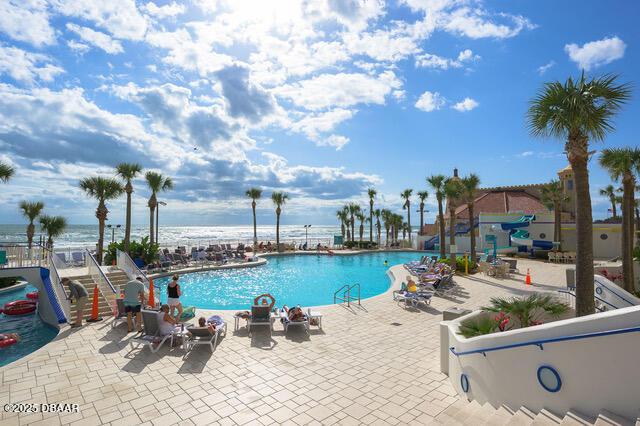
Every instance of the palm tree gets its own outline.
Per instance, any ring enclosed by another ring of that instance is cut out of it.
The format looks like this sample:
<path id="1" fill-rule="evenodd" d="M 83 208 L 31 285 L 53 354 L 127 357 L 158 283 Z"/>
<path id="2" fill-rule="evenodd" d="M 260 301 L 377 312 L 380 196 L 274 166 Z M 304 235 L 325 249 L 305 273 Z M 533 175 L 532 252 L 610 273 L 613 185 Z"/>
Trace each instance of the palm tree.
<path id="1" fill-rule="evenodd" d="M 422 231 L 424 224 L 424 213 L 425 201 L 428 197 L 428 192 L 426 191 L 420 191 L 416 193 L 419 197 L 420 202 L 419 206 L 420 216 L 420 227 L 418 233 L 420 235 L 422 235 Z"/>
<path id="2" fill-rule="evenodd" d="M 99 223 L 99 234 L 97 251 L 96 256 L 96 260 L 100 266 L 102 262 L 105 222 L 107 219 L 108 211 L 105 202 L 119 197 L 124 191 L 123 186 L 115 179 L 100 177 L 89 177 L 81 180 L 79 184 L 80 188 L 90 197 L 98 200 L 98 206 L 95 213 Z"/>
<path id="3" fill-rule="evenodd" d="M 356 213 L 356 217 L 360 222 L 359 232 L 359 236 L 360 248 L 362 248 L 362 244 L 364 231 L 364 222 L 367 218 L 363 212 L 360 211 Z"/>
<path id="4" fill-rule="evenodd" d="M 608 185 L 608 186 L 604 188 L 599 191 L 599 194 L 608 198 L 611 204 L 612 208 L 612 212 L 613 218 L 617 217 L 616 194 L 616 193 L 615 189 L 613 185 Z"/>
<path id="5" fill-rule="evenodd" d="M 571 77 L 564 84 L 558 81 L 544 84 L 545 86 L 531 102 L 527 115 L 530 131 L 534 136 L 555 137 L 565 140 L 565 153 L 574 173 L 576 200 L 576 236 L 577 240 L 576 279 L 576 315 L 581 316 L 595 313 L 593 280 L 594 281 L 592 217 L 591 199 L 589 189 L 588 161 L 590 155 L 589 140 L 600 141 L 614 128 L 612 118 L 625 102 L 630 98 L 631 88 L 628 84 L 619 84 L 615 75 L 608 75 L 587 80 L 583 71 L 580 78 L 574 81 Z"/>
<path id="6" fill-rule="evenodd" d="M 377 194 L 377 191 L 373 188 L 369 188 L 367 192 L 369 199 L 370 210 L 369 211 L 370 235 L 370 241 L 373 242 L 373 227 L 374 205 L 374 199 Z"/>
<path id="7" fill-rule="evenodd" d="M 21 201 L 18 207 L 22 210 L 22 215 L 29 220 L 26 233 L 28 242 L 28 248 L 30 251 L 32 247 L 33 237 L 35 233 L 35 227 L 34 222 L 38 217 L 41 213 L 44 207 L 44 202 L 35 202 Z"/>
<path id="8" fill-rule="evenodd" d="M 254 233 L 253 240 L 254 245 L 253 249 L 255 254 L 257 247 L 257 231 L 256 210 L 257 200 L 261 198 L 262 192 L 261 188 L 252 187 L 245 192 L 245 195 L 252 200 L 251 204 L 253 217 L 253 229 Z"/>
<path id="9" fill-rule="evenodd" d="M 374 214 L 376 218 L 377 241 L 378 248 L 380 247 L 381 235 L 381 224 L 380 220 L 381 214 L 381 210 L 377 208 L 374 212 Z"/>
<path id="10" fill-rule="evenodd" d="M 394 214 L 393 227 L 394 241 L 397 245 L 398 242 L 399 234 L 403 226 L 403 216 L 399 214 Z"/>
<path id="11" fill-rule="evenodd" d="M 350 213 L 348 205 L 344 205 L 342 211 L 343 213 L 345 218 L 346 234 L 346 241 L 351 241 L 350 219 L 349 218 Z"/>
<path id="12" fill-rule="evenodd" d="M 125 230 L 125 234 L 123 242 L 123 248 L 125 252 L 129 253 L 130 238 L 131 230 L 132 202 L 132 196 L 133 190 L 132 181 L 142 170 L 142 166 L 136 163 L 125 163 L 121 163 L 116 166 L 116 175 L 120 177 L 125 183 L 124 190 L 127 195 L 126 213 Z"/>
<path id="13" fill-rule="evenodd" d="M 634 212 L 634 197 L 636 182 L 634 172 L 640 172 L 640 149 L 636 148 L 609 148 L 603 150 L 599 159 L 600 165 L 608 171 L 612 179 L 616 181 L 621 180 L 623 189 L 622 206 L 622 256 L 624 289 L 632 293 L 635 291 L 635 285 L 633 263 L 633 249 L 634 241 L 633 234 L 634 224 L 633 220 Z"/>
<path id="14" fill-rule="evenodd" d="M 480 184 L 480 179 L 477 175 L 472 173 L 465 177 L 461 181 L 462 197 L 467 205 L 469 225 L 470 241 L 470 246 L 471 262 L 476 263 L 476 250 L 475 227 L 475 222 L 474 203 L 477 195 L 477 191 Z"/>
<path id="15" fill-rule="evenodd" d="M 355 241 L 355 214 L 361 211 L 360 206 L 354 203 L 350 203 L 347 207 L 349 212 L 350 217 L 351 231 L 351 241 Z"/>
<path id="16" fill-rule="evenodd" d="M 389 244 L 389 236 L 391 224 L 391 213 L 390 211 L 386 209 L 382 209 L 381 212 L 381 216 L 383 220 L 383 224 L 385 229 L 386 235 L 385 240 L 385 244 L 388 248 Z"/>
<path id="17" fill-rule="evenodd" d="M 65 218 L 61 216 L 55 216 L 41 215 L 39 220 L 42 228 L 44 232 L 48 235 L 47 246 L 50 251 L 53 250 L 54 243 L 53 238 L 56 238 L 62 235 L 67 225 L 67 222 Z"/>
<path id="18" fill-rule="evenodd" d="M 151 195 L 148 201 L 148 206 L 150 210 L 150 236 L 149 240 L 151 245 L 156 244 L 154 228 L 154 212 L 158 205 L 157 196 L 159 192 L 167 191 L 173 189 L 173 181 L 170 177 L 166 177 L 159 173 L 151 171 L 149 171 L 144 175 L 148 186 L 151 191 Z"/>
<path id="19" fill-rule="evenodd" d="M 0 161 L 0 181 L 4 183 L 6 183 L 12 178 L 15 173 L 15 168 L 10 165 L 6 163 Z"/>
<path id="20" fill-rule="evenodd" d="M 348 213 L 343 210 L 340 210 L 336 211 L 336 216 L 340 222 L 341 230 L 341 234 L 343 243 L 344 245 L 345 237 L 345 223 L 347 223 L 348 218 L 347 214 Z"/>
<path id="21" fill-rule="evenodd" d="M 276 208 L 276 243 L 277 251 L 280 252 L 281 248 L 279 242 L 280 215 L 282 211 L 282 207 L 286 202 L 289 197 L 288 195 L 282 192 L 274 192 L 271 194 L 271 198 Z"/>
<path id="22" fill-rule="evenodd" d="M 435 191 L 438 207 L 439 234 L 440 248 L 440 258 L 446 258 L 445 247 L 445 227 L 443 207 L 444 189 L 446 178 L 444 175 L 433 175 L 429 177 L 428 176 L 427 181 L 430 185 Z"/>
<path id="23" fill-rule="evenodd" d="M 546 207 L 554 211 L 554 242 L 558 242 L 558 250 L 561 250 L 562 235 L 561 222 L 561 216 L 562 204 L 569 199 L 563 192 L 562 183 L 558 180 L 552 180 L 541 188 L 541 198 Z"/>
<path id="24" fill-rule="evenodd" d="M 411 242 L 411 232 L 410 211 L 410 198 L 412 194 L 413 190 L 411 189 L 406 189 L 400 194 L 402 199 L 404 200 L 403 209 L 407 209 L 407 224 L 409 228 L 408 230 L 409 242 Z"/>
<path id="25" fill-rule="evenodd" d="M 450 246 L 450 261 L 452 270 L 456 270 L 456 253 L 451 248 L 455 246 L 455 234 L 456 216 L 455 212 L 457 199 L 462 195 L 462 188 L 461 181 L 455 177 L 445 180 L 444 189 L 445 195 L 448 201 L 449 221 L 449 230 L 450 234 L 449 239 Z M 444 241 L 440 243 L 444 246 Z"/>

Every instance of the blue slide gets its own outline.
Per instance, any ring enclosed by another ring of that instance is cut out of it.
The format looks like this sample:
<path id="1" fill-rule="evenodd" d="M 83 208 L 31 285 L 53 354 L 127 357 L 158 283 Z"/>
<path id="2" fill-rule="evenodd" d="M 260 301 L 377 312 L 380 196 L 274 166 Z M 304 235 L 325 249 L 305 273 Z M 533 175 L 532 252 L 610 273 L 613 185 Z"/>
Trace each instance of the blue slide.
<path id="1" fill-rule="evenodd" d="M 503 223 L 501 225 L 502 230 L 510 231 L 510 241 L 515 245 L 546 250 L 552 250 L 554 245 L 552 241 L 531 239 L 528 231 L 520 228 L 525 228 L 529 226 L 531 222 L 535 220 L 535 215 L 525 215 L 513 222 Z"/>
<path id="2" fill-rule="evenodd" d="M 440 243 L 439 235 L 437 235 L 424 242 L 424 250 L 434 250 L 436 244 Z M 466 234 L 470 232 L 471 228 L 462 224 L 456 224 L 455 229 L 455 235 L 462 235 Z M 446 230 L 445 235 L 447 238 L 450 234 L 449 230 Z M 474 228 L 477 228 L 479 224 L 477 221 L 474 225 Z"/>

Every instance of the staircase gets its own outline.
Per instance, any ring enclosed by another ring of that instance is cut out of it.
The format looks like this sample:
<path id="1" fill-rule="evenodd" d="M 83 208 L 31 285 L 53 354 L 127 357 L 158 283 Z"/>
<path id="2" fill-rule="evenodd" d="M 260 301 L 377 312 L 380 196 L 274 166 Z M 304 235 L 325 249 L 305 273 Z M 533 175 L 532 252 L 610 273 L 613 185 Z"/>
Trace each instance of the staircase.
<path id="1" fill-rule="evenodd" d="M 130 280 L 125 272 L 121 270 L 114 270 L 108 272 L 105 274 L 108 279 L 115 288 L 121 292 L 124 290 L 124 285 Z M 117 296 L 120 297 L 119 293 Z"/>
<path id="2" fill-rule="evenodd" d="M 89 319 L 91 315 L 93 299 L 93 295 L 95 283 L 90 275 L 82 275 L 80 276 L 70 276 L 68 279 L 77 281 L 85 287 L 89 296 L 84 310 L 84 320 Z M 108 302 L 99 291 L 99 296 L 98 313 L 100 317 L 107 318 L 113 316 L 113 308 L 112 304 Z M 75 300 L 70 306 L 70 314 L 69 323 L 75 322 L 76 314 L 77 310 Z M 67 295 L 70 294 L 68 285 L 64 285 L 65 291 Z"/>
<path id="3" fill-rule="evenodd" d="M 544 409 L 537 413 L 524 407 L 514 410 L 504 405 L 496 409 L 488 403 L 483 405 L 474 400 L 470 402 L 460 399 L 433 418 L 433 424 L 462 425 L 590 425 L 603 426 L 607 425 L 614 426 L 640 425 L 640 408 L 637 419 L 630 419 L 619 416 L 604 410 L 596 417 L 590 417 L 574 411 L 570 411 L 563 416 L 559 416 L 549 411 Z"/>

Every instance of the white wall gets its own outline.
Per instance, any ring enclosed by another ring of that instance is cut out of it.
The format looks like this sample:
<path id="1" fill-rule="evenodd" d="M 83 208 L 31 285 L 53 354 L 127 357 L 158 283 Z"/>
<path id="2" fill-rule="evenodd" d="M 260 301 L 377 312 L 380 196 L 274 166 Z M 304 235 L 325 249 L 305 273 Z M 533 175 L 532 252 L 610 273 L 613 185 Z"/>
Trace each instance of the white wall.
<path id="1" fill-rule="evenodd" d="M 621 224 L 593 224 L 593 241 L 594 257 L 598 259 L 609 259 L 621 256 L 622 237 L 621 228 Z M 575 224 L 563 224 L 562 229 L 562 237 L 563 241 L 562 247 L 563 251 L 576 251 L 576 241 Z M 602 236 L 606 236 L 604 240 Z"/>
<path id="2" fill-rule="evenodd" d="M 478 354 L 457 357 L 448 350 L 448 362 L 442 362 L 441 369 L 448 374 L 453 385 L 459 394 L 482 403 L 487 402 L 496 407 L 503 404 L 515 409 L 524 406 L 535 411 L 545 408 L 559 415 L 574 410 L 594 416 L 605 410 L 630 418 L 636 418 L 640 404 L 640 370 L 637 366 L 637 355 L 640 351 L 640 332 L 619 334 L 543 344 L 543 350 L 536 346 L 526 346 Z M 483 313 L 478 311 L 453 321 L 443 322 L 441 341 L 443 348 L 455 347 L 458 352 L 575 335 L 640 326 L 640 307 L 636 306 L 583 317 L 549 323 L 539 326 L 481 336 L 467 339 L 457 333 L 460 321 Z M 538 382 L 537 370 L 541 365 L 549 365 L 559 372 L 562 382 L 562 388 L 556 393 L 547 392 Z M 460 379 L 462 372 L 468 376 L 470 386 L 467 394 L 462 390 Z"/>

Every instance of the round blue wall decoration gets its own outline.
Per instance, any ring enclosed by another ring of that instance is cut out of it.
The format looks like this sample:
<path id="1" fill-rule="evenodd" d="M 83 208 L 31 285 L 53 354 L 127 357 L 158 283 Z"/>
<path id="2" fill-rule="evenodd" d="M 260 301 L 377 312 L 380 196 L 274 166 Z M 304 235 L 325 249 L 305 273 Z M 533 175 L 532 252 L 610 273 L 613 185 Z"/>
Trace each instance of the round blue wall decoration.
<path id="1" fill-rule="evenodd" d="M 562 382 L 559 373 L 552 367 L 547 365 L 543 365 L 538 368 L 537 373 L 537 379 L 540 384 L 546 391 L 554 393 L 560 390 L 562 386 Z"/>

